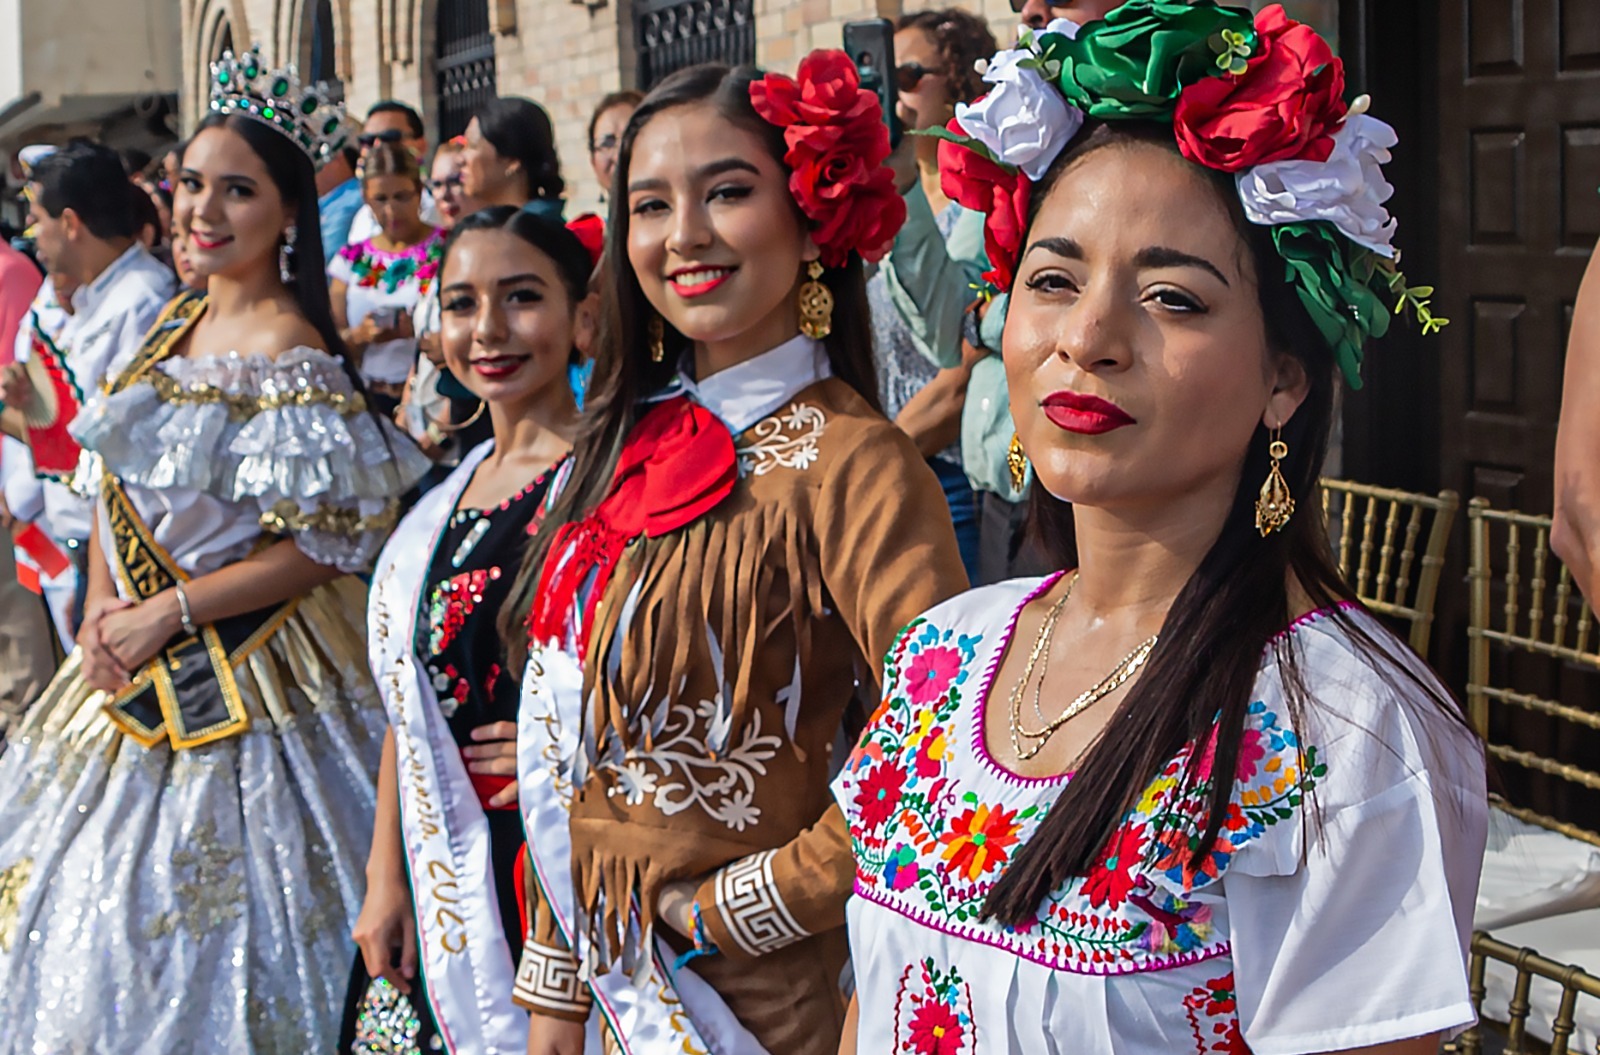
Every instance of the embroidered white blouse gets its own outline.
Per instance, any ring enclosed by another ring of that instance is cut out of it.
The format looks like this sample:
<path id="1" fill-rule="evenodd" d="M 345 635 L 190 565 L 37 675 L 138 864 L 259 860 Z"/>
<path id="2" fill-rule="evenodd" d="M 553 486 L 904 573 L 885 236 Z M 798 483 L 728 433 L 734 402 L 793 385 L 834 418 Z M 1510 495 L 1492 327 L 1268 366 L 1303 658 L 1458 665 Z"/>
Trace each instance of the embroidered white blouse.
<path id="1" fill-rule="evenodd" d="M 1029 580 L 974 590 L 937 607 L 905 629 L 886 661 L 884 700 L 834 786 L 849 825 L 858 870 L 848 920 L 860 1009 L 860 1053 L 1130 1055 L 1227 1052 L 1272 1055 L 1337 1051 L 1463 1028 L 1472 1021 L 1464 962 L 1487 819 L 1483 758 L 1475 743 L 1404 679 L 1374 671 L 1355 649 L 1343 621 L 1348 618 L 1401 654 L 1403 647 L 1359 608 L 1312 613 L 1285 633 L 1312 696 L 1299 729 L 1289 720 L 1274 649 L 1262 661 L 1223 836 L 1197 869 L 1185 869 L 1202 795 L 1177 787 L 1186 751 L 1168 765 L 1125 819 L 1096 869 L 1055 891 L 1029 926 L 1015 930 L 978 918 L 991 884 L 1039 825 L 1065 779 L 1023 779 L 990 756 L 983 739 L 985 701 L 1022 605 L 1054 580 Z"/>

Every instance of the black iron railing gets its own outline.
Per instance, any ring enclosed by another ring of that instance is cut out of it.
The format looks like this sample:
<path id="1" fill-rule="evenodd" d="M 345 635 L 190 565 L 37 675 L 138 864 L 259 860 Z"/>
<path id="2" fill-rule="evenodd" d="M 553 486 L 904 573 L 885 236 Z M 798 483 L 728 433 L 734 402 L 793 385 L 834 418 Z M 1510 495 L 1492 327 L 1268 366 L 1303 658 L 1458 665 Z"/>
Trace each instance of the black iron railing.
<path id="1" fill-rule="evenodd" d="M 637 54 L 637 84 L 646 91 L 673 71 L 701 63 L 716 62 L 735 65 L 755 62 L 755 24 L 752 0 L 635 0 L 633 5 Z"/>
<path id="2" fill-rule="evenodd" d="M 494 39 L 490 29 L 488 0 L 441 0 L 438 10 L 436 57 L 438 133 L 441 141 L 462 133 L 479 107 L 496 95 L 496 73 Z"/>

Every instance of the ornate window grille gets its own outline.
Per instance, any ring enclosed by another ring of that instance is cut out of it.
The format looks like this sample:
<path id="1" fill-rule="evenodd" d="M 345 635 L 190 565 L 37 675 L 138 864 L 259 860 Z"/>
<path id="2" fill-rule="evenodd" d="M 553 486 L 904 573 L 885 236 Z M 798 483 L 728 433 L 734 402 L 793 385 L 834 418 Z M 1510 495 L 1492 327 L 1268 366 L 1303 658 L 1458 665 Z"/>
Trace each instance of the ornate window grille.
<path id="1" fill-rule="evenodd" d="M 496 73 L 494 39 L 491 31 L 488 0 L 441 0 L 438 9 L 436 56 L 438 134 L 441 141 L 462 133 L 478 108 L 496 95 Z"/>
<path id="2" fill-rule="evenodd" d="M 700 63 L 717 62 L 733 65 L 754 63 L 755 59 L 755 23 L 752 0 L 635 0 L 634 11 L 637 48 L 637 84 L 646 91 L 674 71 Z"/>

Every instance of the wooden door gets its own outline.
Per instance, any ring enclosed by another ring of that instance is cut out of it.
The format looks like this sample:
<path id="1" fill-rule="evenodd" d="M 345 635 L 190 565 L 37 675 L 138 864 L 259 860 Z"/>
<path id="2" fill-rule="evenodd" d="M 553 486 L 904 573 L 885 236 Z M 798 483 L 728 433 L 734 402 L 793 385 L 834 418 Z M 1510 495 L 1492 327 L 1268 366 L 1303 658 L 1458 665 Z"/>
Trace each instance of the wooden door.
<path id="1" fill-rule="evenodd" d="M 1566 341 L 1575 295 L 1600 229 L 1600 6 L 1592 0 L 1441 0 L 1438 4 L 1438 308 L 1453 321 L 1439 340 L 1439 461 L 1443 486 L 1486 499 L 1496 508 L 1546 515 L 1552 506 L 1554 444 Z M 1491 739 L 1575 763 L 1591 763 L 1600 747 L 1597 732 L 1540 714 L 1502 706 L 1492 721 Z M 1557 659 L 1496 654 L 1493 682 L 1592 711 L 1600 695 L 1600 679 Z M 1600 828 L 1600 794 L 1508 765 L 1502 769 L 1503 789 L 1512 801 Z M 1464 626 L 1464 590 L 1448 590 L 1441 628 Z M 1449 566 L 1463 573 L 1467 555 L 1463 546 Z M 1505 604 L 1504 587 L 1497 587 L 1492 605 Z"/>
<path id="2" fill-rule="evenodd" d="M 1495 507 L 1547 514 L 1552 502 L 1552 462 L 1567 325 L 1584 267 L 1600 231 L 1600 7 L 1594 0 L 1447 0 L 1439 5 L 1439 307 L 1453 322 L 1440 338 L 1441 386 L 1440 463 L 1444 486 L 1487 498 Z"/>

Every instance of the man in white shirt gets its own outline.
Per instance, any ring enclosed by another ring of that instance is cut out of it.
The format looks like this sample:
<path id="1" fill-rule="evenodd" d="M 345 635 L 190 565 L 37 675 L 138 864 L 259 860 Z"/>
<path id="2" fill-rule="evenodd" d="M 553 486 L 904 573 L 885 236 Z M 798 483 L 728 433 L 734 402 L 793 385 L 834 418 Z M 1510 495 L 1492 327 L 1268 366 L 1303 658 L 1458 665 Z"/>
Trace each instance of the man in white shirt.
<path id="1" fill-rule="evenodd" d="M 177 290 L 177 278 L 137 242 L 141 190 L 129 181 L 116 151 L 84 140 L 76 140 L 42 160 L 32 170 L 27 188 L 39 259 L 48 271 L 78 285 L 71 298 L 72 315 L 55 341 L 76 390 L 86 399 L 137 352 L 150 326 Z M 80 576 L 69 619 L 56 618 L 74 628 L 81 619 L 82 576 L 93 515 L 92 493 L 99 483 L 82 466 L 71 480 L 45 479 L 43 486 L 43 515 L 39 522 L 46 534 L 70 554 Z M 0 402 L 21 411 L 35 396 L 22 366 L 13 365 L 0 372 Z M 63 407 L 63 423 L 77 412 Z"/>
<path id="2" fill-rule="evenodd" d="M 428 144 L 422 119 L 414 108 L 394 100 L 383 100 L 370 107 L 358 141 L 363 162 L 372 147 L 379 142 L 401 143 L 410 150 L 420 166 L 426 161 Z M 351 224 L 346 244 L 356 244 L 379 234 L 380 227 L 370 206 L 363 204 Z M 440 217 L 433 196 L 423 188 L 420 211 L 422 219 L 433 226 L 440 226 Z M 325 247 L 325 252 L 331 257 L 337 247 Z"/>

